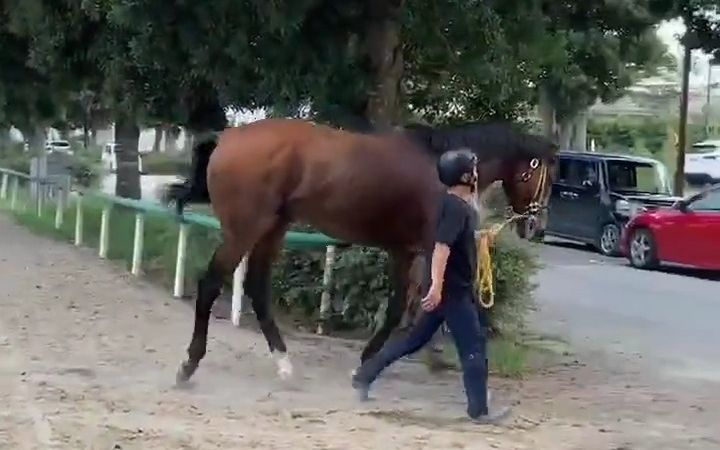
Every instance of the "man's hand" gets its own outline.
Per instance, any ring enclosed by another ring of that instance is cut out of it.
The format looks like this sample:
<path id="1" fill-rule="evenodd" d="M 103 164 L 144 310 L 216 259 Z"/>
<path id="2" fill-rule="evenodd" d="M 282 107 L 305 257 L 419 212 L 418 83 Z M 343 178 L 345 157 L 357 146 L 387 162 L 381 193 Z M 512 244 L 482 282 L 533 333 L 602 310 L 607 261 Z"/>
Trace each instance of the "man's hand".
<path id="1" fill-rule="evenodd" d="M 422 300 L 421 305 L 424 311 L 429 312 L 434 310 L 440 305 L 441 301 L 441 291 L 433 286 Z"/>

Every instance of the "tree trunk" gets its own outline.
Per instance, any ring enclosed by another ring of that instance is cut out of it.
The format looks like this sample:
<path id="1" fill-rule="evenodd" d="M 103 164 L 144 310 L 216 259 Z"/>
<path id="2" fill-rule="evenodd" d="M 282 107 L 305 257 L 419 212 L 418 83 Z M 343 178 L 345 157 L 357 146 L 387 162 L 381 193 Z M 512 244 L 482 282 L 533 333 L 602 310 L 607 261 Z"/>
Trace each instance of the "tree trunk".
<path id="1" fill-rule="evenodd" d="M 88 150 L 91 140 L 91 131 L 92 127 L 91 116 L 88 110 L 86 108 L 83 113 L 83 125 L 82 123 L 83 131 L 83 145 L 84 149 Z"/>
<path id="2" fill-rule="evenodd" d="M 40 126 L 35 126 L 26 136 L 30 150 L 40 155 L 44 153 L 44 147 L 46 139 L 46 131 L 44 127 Z"/>
<path id="3" fill-rule="evenodd" d="M 691 58 L 692 48 L 686 43 L 684 49 L 684 53 L 682 69 L 682 80 L 679 127 L 678 132 L 678 145 L 676 159 L 676 165 L 674 177 L 674 195 L 679 196 L 683 196 L 685 181 L 684 171 L 685 165 L 685 157 L 687 142 L 687 131 L 689 88 L 689 78 L 691 67 Z"/>
<path id="4" fill-rule="evenodd" d="M 0 154 L 6 150 L 10 146 L 11 142 L 10 133 L 10 129 L 8 128 L 0 128 Z"/>
<path id="5" fill-rule="evenodd" d="M 86 151 L 88 149 L 90 141 L 90 134 L 89 129 L 87 123 L 83 123 L 83 147 Z"/>
<path id="6" fill-rule="evenodd" d="M 160 152 L 162 139 L 163 137 L 163 125 L 159 125 L 154 128 L 154 141 L 152 149 L 152 153 L 153 151 L 155 153 Z"/>
<path id="7" fill-rule="evenodd" d="M 561 150 L 567 150 L 571 149 L 571 144 L 573 132 L 573 118 L 562 118 L 559 123 L 559 145 Z"/>
<path id="8" fill-rule="evenodd" d="M 140 176 L 138 164 L 138 147 L 140 134 L 140 130 L 134 120 L 125 118 L 119 118 L 115 124 L 115 142 L 119 143 L 119 148 L 116 148 L 117 156 L 116 185 L 115 194 L 120 197 L 139 199 L 141 198 L 141 191 Z"/>
<path id="9" fill-rule="evenodd" d="M 543 86 L 539 86 L 539 94 L 538 113 L 542 122 L 543 130 L 543 134 L 547 139 L 556 140 L 556 128 L 555 111 L 547 89 Z"/>
<path id="10" fill-rule="evenodd" d="M 195 131 L 185 127 L 184 140 L 182 150 L 184 152 L 191 152 L 192 149 L 196 142 L 198 142 L 199 137 L 205 133 L 199 131 Z"/>
<path id="11" fill-rule="evenodd" d="M 572 146 L 573 150 L 582 151 L 587 151 L 587 136 L 588 118 L 588 114 L 587 110 L 579 112 L 573 121 L 573 129 Z"/>
<path id="12" fill-rule="evenodd" d="M 403 5 L 403 0 L 371 0 L 367 3 L 364 47 L 367 65 L 366 69 L 370 76 L 372 83 L 368 96 L 365 115 L 377 128 L 389 128 L 396 120 L 399 114 L 400 92 L 400 86 L 403 70 L 403 62 L 400 17 Z"/>
<path id="13" fill-rule="evenodd" d="M 65 122 L 64 121 L 58 130 L 59 139 L 64 140 L 68 140 L 70 132 L 69 125 Z"/>
<path id="14" fill-rule="evenodd" d="M 166 129 L 165 136 L 165 152 L 177 152 L 177 141 L 179 134 L 179 127 L 172 125 Z"/>

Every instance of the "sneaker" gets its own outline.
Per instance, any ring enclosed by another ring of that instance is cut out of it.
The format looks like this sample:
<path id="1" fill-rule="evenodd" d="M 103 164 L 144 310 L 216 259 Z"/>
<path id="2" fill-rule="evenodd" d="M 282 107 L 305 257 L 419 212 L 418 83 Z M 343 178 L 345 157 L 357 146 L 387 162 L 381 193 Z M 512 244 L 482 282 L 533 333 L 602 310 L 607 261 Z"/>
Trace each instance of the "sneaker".
<path id="1" fill-rule="evenodd" d="M 359 381 L 354 375 L 352 378 L 352 386 L 355 392 L 357 399 L 361 402 L 365 402 L 369 400 L 369 395 L 370 385 L 366 383 Z"/>
<path id="2" fill-rule="evenodd" d="M 491 408 L 488 414 L 478 416 L 474 417 L 471 417 L 471 421 L 478 424 L 487 425 L 498 425 L 503 421 L 509 416 L 511 412 L 511 408 L 507 406 L 503 406 L 501 407 Z"/>

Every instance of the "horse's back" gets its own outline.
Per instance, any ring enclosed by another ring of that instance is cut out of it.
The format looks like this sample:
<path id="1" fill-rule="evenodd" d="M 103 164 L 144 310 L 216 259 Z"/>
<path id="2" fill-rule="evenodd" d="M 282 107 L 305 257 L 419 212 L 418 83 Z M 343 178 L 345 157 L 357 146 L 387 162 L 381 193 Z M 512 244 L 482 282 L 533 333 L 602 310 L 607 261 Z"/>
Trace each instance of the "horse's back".
<path id="1" fill-rule="evenodd" d="M 208 185 L 213 202 L 234 203 L 225 213 L 232 214 L 240 207 L 240 199 L 259 211 L 276 212 L 286 215 L 288 219 L 309 223 L 327 233 L 349 241 L 371 243 L 418 239 L 407 227 L 408 223 L 421 224 L 430 214 L 426 200 L 434 188 L 434 166 L 426 154 L 414 148 L 407 139 L 396 135 L 368 135 L 344 131 L 302 120 L 288 119 L 266 119 L 240 127 L 226 130 L 220 137 L 208 171 Z"/>

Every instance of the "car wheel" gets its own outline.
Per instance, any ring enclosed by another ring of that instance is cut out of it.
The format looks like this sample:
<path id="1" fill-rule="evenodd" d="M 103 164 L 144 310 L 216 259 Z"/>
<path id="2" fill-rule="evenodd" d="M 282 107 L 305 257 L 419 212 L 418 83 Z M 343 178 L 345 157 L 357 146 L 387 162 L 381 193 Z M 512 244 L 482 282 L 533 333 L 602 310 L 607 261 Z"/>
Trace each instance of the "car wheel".
<path id="1" fill-rule="evenodd" d="M 619 253 L 620 238 L 621 234 L 620 227 L 614 223 L 608 223 L 602 227 L 598 241 L 597 247 L 600 252 L 601 253 L 606 256 L 617 256 Z"/>
<path id="2" fill-rule="evenodd" d="M 651 269 L 657 267 L 658 263 L 656 245 L 653 237 L 650 231 L 646 229 L 637 229 L 632 235 L 630 240 L 628 257 L 632 266 L 642 269 Z"/>

